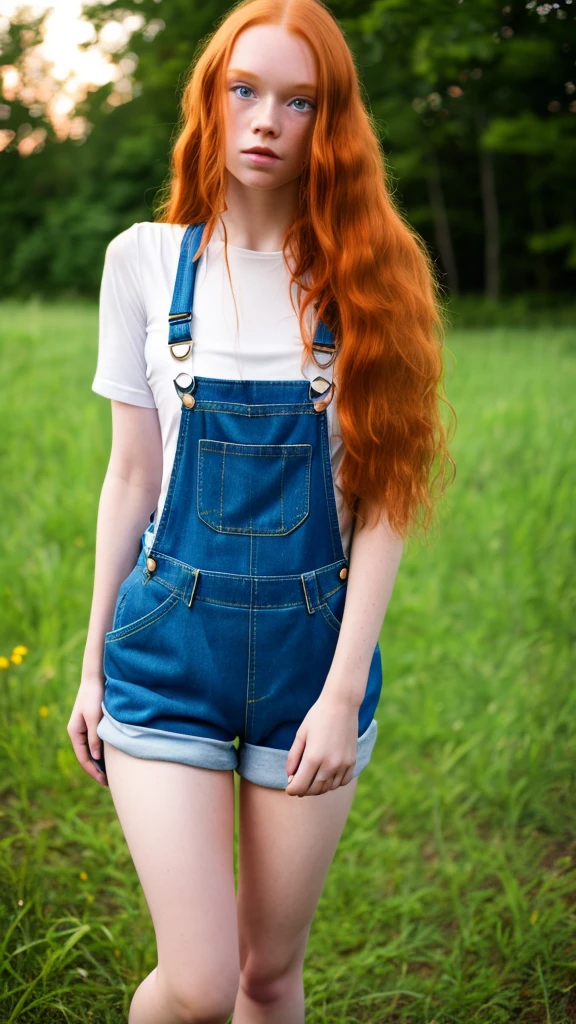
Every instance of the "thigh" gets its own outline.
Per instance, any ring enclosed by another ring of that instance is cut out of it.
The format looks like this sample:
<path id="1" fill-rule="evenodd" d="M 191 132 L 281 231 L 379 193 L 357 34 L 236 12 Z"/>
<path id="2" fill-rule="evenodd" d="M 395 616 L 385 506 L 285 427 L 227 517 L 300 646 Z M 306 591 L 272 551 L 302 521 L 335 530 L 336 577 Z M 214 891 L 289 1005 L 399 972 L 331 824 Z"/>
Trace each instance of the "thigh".
<path id="1" fill-rule="evenodd" d="M 105 758 L 110 792 L 152 917 L 157 942 L 159 971 L 177 988 L 182 988 L 193 966 L 194 974 L 208 982 L 211 977 L 216 981 L 238 974 L 238 946 L 233 851 L 234 819 L 234 787 L 232 771 L 205 769 L 179 763 L 133 757 L 105 742 Z"/>
<path id="2" fill-rule="evenodd" d="M 357 787 L 357 776 L 349 784 L 324 794 L 300 798 L 288 795 L 282 790 L 261 786 L 240 778 L 238 919 L 241 965 L 244 970 L 249 958 L 267 966 L 272 975 L 285 970 L 295 963 L 303 961 L 310 926 Z"/>

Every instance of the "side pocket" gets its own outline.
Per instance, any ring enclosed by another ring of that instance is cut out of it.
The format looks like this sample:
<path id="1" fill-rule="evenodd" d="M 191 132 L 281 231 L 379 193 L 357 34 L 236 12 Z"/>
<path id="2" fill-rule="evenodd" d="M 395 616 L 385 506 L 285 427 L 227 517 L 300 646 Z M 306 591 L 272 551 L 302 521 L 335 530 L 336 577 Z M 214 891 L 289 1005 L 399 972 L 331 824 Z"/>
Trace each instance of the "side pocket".
<path id="1" fill-rule="evenodd" d="M 139 566 L 135 566 L 127 577 L 120 585 L 115 606 L 113 620 L 113 629 L 117 628 L 121 625 L 122 611 L 127 597 L 131 590 L 141 579 L 141 570 Z"/>
<path id="2" fill-rule="evenodd" d="M 127 625 L 113 630 L 105 634 L 104 641 L 105 644 L 119 640 L 150 627 L 175 607 L 181 599 L 177 594 L 170 594 L 163 603 L 152 611 Z"/>
<path id="3" fill-rule="evenodd" d="M 319 605 L 318 609 L 322 614 L 327 623 L 338 633 L 341 627 L 345 604 L 347 587 L 344 585 L 328 597 Z"/>
<path id="4" fill-rule="evenodd" d="M 118 607 L 114 617 L 113 628 L 105 634 L 104 644 L 124 638 L 147 628 L 163 617 L 168 612 L 181 600 L 180 593 L 173 588 L 167 589 L 166 585 L 153 579 L 142 581 L 142 568 L 138 565 L 136 580 L 126 588 L 126 592 L 119 596 Z"/>

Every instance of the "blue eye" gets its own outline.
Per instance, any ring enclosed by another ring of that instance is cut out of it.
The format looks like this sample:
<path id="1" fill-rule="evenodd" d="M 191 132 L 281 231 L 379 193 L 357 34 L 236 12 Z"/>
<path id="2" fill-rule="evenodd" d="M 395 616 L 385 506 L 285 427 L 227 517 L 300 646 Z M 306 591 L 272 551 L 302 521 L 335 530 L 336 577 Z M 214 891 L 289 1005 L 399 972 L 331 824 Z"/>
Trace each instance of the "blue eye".
<path id="1" fill-rule="evenodd" d="M 309 109 L 314 109 L 313 105 L 309 101 L 302 98 L 297 98 L 291 102 L 294 103 L 302 103 L 307 104 Z M 304 107 L 297 107 L 299 108 L 294 108 L 303 111 L 307 108 Z"/>
<path id="2" fill-rule="evenodd" d="M 232 91 L 235 92 L 240 89 L 244 89 L 248 91 L 249 92 L 253 92 L 253 90 L 249 87 L 245 85 L 239 85 L 232 88 Z M 242 96 L 239 98 L 248 98 L 250 97 Z"/>

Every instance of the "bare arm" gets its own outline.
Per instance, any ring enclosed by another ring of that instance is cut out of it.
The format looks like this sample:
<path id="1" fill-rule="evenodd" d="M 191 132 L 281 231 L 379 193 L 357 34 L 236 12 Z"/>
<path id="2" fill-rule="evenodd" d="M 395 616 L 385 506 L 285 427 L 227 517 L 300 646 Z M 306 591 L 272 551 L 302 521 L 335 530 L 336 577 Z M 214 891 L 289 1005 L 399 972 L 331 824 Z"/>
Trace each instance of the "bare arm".
<path id="1" fill-rule="evenodd" d="M 100 495 L 96 533 L 94 586 L 80 685 L 68 726 L 68 730 L 77 758 L 84 769 L 96 780 L 104 784 L 102 777 L 89 758 L 86 746 L 87 741 L 94 757 L 100 757 L 101 743 L 95 728 L 102 716 L 101 706 L 104 690 L 103 659 L 105 633 L 111 629 L 115 604 L 120 585 L 134 567 L 139 553 L 141 535 L 149 524 L 150 514 L 156 506 L 161 487 L 162 473 L 162 444 L 157 410 L 111 400 L 113 437 L 110 459 Z"/>
<path id="2" fill-rule="evenodd" d="M 381 631 L 386 612 L 393 590 L 403 550 L 403 540 L 393 533 L 385 517 L 375 527 L 356 525 L 350 552 L 346 602 L 334 658 L 323 691 L 325 695 L 346 703 L 357 709 L 364 698 L 372 656 Z"/>

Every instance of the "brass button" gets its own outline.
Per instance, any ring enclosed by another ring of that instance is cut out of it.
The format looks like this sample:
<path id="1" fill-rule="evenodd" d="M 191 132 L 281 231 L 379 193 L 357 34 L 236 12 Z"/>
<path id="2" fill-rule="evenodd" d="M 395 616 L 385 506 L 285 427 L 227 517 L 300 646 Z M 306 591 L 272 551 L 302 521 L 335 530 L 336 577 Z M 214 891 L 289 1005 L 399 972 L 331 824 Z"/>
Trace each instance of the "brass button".
<path id="1" fill-rule="evenodd" d="M 184 405 L 188 408 L 192 408 L 195 403 L 195 399 L 193 395 L 187 394 L 182 395 L 182 401 Z"/>
<path id="2" fill-rule="evenodd" d="M 345 579 L 347 577 L 348 571 L 347 567 L 344 566 L 339 572 L 339 576 L 341 579 Z"/>
<path id="3" fill-rule="evenodd" d="M 157 564 L 155 559 L 149 556 L 146 560 L 147 570 L 148 568 L 149 572 L 154 572 L 157 567 Z"/>

